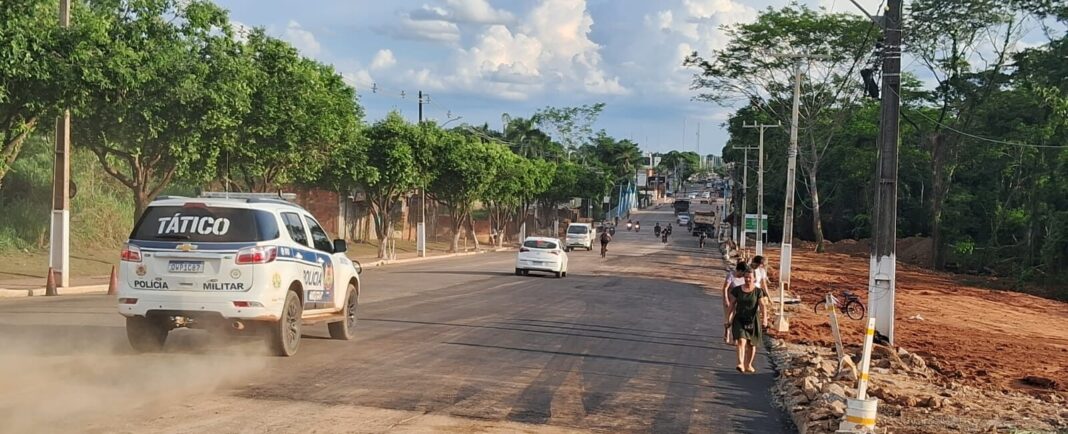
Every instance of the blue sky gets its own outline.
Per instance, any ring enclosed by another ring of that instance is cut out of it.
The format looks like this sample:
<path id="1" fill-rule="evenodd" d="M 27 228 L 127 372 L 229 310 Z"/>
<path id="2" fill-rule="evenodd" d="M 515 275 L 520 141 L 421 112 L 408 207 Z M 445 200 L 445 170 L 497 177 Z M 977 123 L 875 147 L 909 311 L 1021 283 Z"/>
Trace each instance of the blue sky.
<path id="1" fill-rule="evenodd" d="M 611 136 L 633 139 L 646 151 L 697 150 L 696 132 L 699 124 L 701 153 L 719 153 L 728 136 L 721 126 L 731 109 L 691 101 L 694 92 L 687 89 L 693 72 L 680 66 L 684 55 L 693 49 L 705 54 L 727 42 L 718 26 L 753 20 L 761 8 L 785 6 L 787 0 L 384 0 L 215 0 L 230 11 L 236 25 L 267 28 L 271 34 L 289 41 L 307 56 L 333 65 L 357 90 L 370 122 L 395 109 L 414 121 L 417 116 L 417 91 L 429 93 L 431 103 L 425 107 L 424 116 L 442 122 L 462 116 L 451 124 L 487 122 L 499 130 L 502 113 L 525 117 L 545 105 L 564 106 L 605 102 L 607 106 L 596 127 L 605 129 Z M 848 0 L 802 0 L 801 4 L 848 12 L 857 12 Z M 858 0 L 869 11 L 877 10 L 876 0 Z"/>

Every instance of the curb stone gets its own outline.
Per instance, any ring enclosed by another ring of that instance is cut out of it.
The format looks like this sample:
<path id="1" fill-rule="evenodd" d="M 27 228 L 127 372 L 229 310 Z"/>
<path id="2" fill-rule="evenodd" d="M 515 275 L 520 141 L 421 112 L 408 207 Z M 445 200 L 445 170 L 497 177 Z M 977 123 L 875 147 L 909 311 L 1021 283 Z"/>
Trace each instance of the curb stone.
<path id="1" fill-rule="evenodd" d="M 366 267 L 375 267 L 444 259 L 488 253 L 497 252 L 512 251 L 516 249 L 507 248 L 500 248 L 488 249 L 472 252 L 468 252 L 393 260 L 380 260 L 366 264 L 360 263 Z M 106 294 L 108 289 L 108 284 L 92 285 L 66 287 L 57 288 L 59 295 L 94 294 Z M 15 298 L 22 298 L 40 296 L 44 296 L 45 292 L 45 288 L 24 289 L 12 289 L 0 288 L 0 299 Z"/>
<path id="2" fill-rule="evenodd" d="M 57 291 L 59 295 L 92 294 L 101 293 L 106 293 L 109 285 L 105 284 L 101 285 L 93 285 L 66 287 L 58 287 Z M 35 288 L 33 289 L 0 289 L 0 299 L 5 298 L 19 298 L 35 296 L 44 296 L 45 292 L 45 288 Z"/>
<path id="3" fill-rule="evenodd" d="M 364 264 L 361 261 L 361 265 L 368 268 L 417 262 L 428 261 L 452 258 L 489 253 L 511 251 L 516 249 L 506 247 L 504 248 L 485 249 L 480 251 L 456 253 L 423 257 L 410 258 L 391 260 L 378 260 Z"/>

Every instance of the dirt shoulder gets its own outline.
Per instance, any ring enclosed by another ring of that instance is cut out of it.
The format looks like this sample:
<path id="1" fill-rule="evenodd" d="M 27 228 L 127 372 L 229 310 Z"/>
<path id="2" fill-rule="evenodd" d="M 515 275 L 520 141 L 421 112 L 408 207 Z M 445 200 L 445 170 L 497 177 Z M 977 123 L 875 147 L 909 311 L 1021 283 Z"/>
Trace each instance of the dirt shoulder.
<path id="1" fill-rule="evenodd" d="M 1010 431 L 1020 429 L 1047 432 L 1068 429 L 1068 412 L 1064 412 L 1068 387 L 1068 304 L 1025 294 L 987 289 L 962 283 L 960 277 L 899 263 L 897 271 L 895 316 L 895 348 L 878 353 L 873 360 L 872 394 L 880 398 L 880 425 L 896 432 Z M 869 267 L 867 258 L 838 253 L 818 254 L 794 250 L 791 290 L 803 301 L 789 312 L 790 332 L 779 335 L 780 370 L 798 386 L 792 390 L 784 390 L 813 427 L 829 429 L 837 423 L 814 423 L 825 418 L 836 422 L 835 414 L 813 414 L 810 408 L 821 407 L 829 389 L 849 395 L 854 383 L 848 379 L 838 381 L 839 389 L 832 374 L 820 375 L 821 360 L 835 360 L 828 316 L 814 313 L 814 304 L 828 292 L 853 291 L 865 302 Z M 839 318 L 848 354 L 858 354 L 865 322 Z M 765 249 L 771 265 L 778 265 L 778 249 Z M 802 398 L 807 382 L 819 390 Z M 777 268 L 768 273 L 777 278 Z"/>

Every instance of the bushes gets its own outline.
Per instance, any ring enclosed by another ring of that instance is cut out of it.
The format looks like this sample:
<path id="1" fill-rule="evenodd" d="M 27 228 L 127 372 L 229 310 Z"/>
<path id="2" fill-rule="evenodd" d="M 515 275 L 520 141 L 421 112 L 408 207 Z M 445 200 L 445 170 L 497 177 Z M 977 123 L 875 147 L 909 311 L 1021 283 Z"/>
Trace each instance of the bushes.
<path id="1" fill-rule="evenodd" d="M 51 206 L 53 157 L 51 136 L 45 132 L 40 132 L 29 139 L 19 159 L 15 161 L 0 193 L 0 251 L 47 249 L 49 238 L 49 218 Z M 71 202 L 71 248 L 75 251 L 99 247 L 109 248 L 118 246 L 129 233 L 131 226 L 129 217 L 133 211 L 133 204 L 127 189 L 101 170 L 94 156 L 85 150 L 75 148 L 71 160 L 72 189 L 76 188 L 76 196 Z"/>

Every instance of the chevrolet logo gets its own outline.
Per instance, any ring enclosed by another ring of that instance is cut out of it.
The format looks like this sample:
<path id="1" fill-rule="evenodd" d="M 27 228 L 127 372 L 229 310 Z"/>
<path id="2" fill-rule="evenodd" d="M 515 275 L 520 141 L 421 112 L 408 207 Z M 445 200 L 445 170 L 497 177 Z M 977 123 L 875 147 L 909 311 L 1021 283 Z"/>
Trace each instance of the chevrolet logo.
<path id="1" fill-rule="evenodd" d="M 190 243 L 184 243 L 176 246 L 176 249 L 183 252 L 187 252 L 192 251 L 197 249 L 197 246 Z"/>

